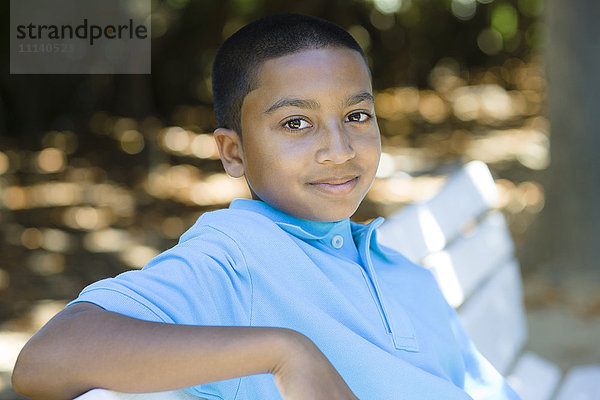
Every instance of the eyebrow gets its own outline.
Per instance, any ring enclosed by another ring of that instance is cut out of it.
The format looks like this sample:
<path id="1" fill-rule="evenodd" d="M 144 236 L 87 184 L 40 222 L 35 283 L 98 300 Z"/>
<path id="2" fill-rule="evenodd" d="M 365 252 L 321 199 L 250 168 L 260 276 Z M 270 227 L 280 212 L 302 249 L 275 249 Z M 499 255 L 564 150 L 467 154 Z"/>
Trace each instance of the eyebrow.
<path id="1" fill-rule="evenodd" d="M 351 96 L 346 100 L 345 105 L 347 107 L 353 106 L 360 103 L 364 101 L 370 102 L 370 103 L 374 104 L 374 99 L 371 93 L 364 91 L 357 94 Z"/>
<path id="2" fill-rule="evenodd" d="M 280 108 L 287 107 L 294 107 L 306 109 L 318 109 L 321 104 L 317 101 L 308 99 L 290 98 L 282 98 L 277 101 L 266 110 L 265 109 L 264 114 L 269 114 Z M 367 101 L 374 104 L 374 97 L 368 92 L 364 91 L 351 96 L 343 103 L 346 108 L 360 103 L 364 101 Z"/>
<path id="3" fill-rule="evenodd" d="M 284 98 L 277 101 L 266 110 L 263 114 L 269 114 L 276 110 L 280 108 L 287 107 L 294 107 L 308 109 L 316 109 L 320 107 L 319 101 L 312 100 L 293 98 Z"/>

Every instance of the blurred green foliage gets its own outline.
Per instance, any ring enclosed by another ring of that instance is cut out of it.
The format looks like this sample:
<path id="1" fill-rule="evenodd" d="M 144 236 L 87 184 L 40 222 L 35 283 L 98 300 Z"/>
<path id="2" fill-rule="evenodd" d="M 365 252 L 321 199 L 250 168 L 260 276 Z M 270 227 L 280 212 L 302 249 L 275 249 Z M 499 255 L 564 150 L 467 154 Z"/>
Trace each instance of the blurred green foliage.
<path id="1" fill-rule="evenodd" d="M 173 113 L 181 104 L 195 104 L 211 106 L 210 76 L 211 63 L 216 50 L 223 39 L 248 22 L 264 15 L 281 12 L 300 12 L 328 19 L 349 30 L 365 49 L 371 64 L 376 89 L 403 86 L 428 87 L 430 72 L 440 60 L 452 59 L 467 80 L 471 71 L 503 64 L 507 59 L 515 57 L 525 61 L 542 48 L 544 27 L 540 18 L 544 11 L 544 0 L 293 0 L 284 2 L 272 0 L 152 0 L 152 74 L 147 76 L 107 75 L 8 75 L 8 63 L 3 64 L 0 76 L 0 136 L 15 138 L 25 146 L 42 131 L 50 129 L 69 130 L 83 133 L 88 130 L 88 119 L 99 109 L 110 114 L 139 118 L 155 115 L 165 123 L 172 122 Z M 0 9 L 5 21 L 8 17 L 8 2 L 3 2 Z M 203 129 L 214 128 L 214 121 L 208 120 Z M 6 28 L 2 33 L 7 44 L 9 32 Z M 1 48 L 7 61 L 8 50 L 6 46 Z"/>

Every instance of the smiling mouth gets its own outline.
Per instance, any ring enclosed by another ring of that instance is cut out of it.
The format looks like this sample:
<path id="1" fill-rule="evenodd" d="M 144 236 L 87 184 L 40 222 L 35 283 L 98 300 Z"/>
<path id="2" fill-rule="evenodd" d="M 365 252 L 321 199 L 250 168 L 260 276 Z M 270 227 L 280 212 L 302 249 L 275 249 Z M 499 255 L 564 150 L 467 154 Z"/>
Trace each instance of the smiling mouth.
<path id="1" fill-rule="evenodd" d="M 333 195 L 344 195 L 349 193 L 356 187 L 359 178 L 356 176 L 349 177 L 335 178 L 330 178 L 308 183 L 313 187 L 322 192 Z"/>

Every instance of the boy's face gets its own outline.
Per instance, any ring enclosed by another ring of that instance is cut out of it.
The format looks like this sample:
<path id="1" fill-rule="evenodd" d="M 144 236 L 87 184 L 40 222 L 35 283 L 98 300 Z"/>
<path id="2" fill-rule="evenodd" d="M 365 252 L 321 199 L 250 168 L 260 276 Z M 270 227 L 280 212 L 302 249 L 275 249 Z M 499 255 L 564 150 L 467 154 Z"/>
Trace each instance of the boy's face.
<path id="1" fill-rule="evenodd" d="M 338 221 L 351 216 L 356 210 L 372 183 L 378 166 L 381 150 L 379 129 L 375 117 L 371 83 L 368 68 L 358 52 L 344 48 L 324 48 L 303 51 L 266 61 L 258 73 L 258 87 L 247 95 L 242 106 L 241 121 L 243 140 L 231 144 L 230 150 L 237 145 L 234 169 L 223 160 L 227 171 L 234 176 L 245 176 L 254 198 L 258 198 L 283 211 L 298 218 L 317 221 Z M 223 134 L 215 133 L 222 157 L 227 150 L 219 137 Z M 230 142 L 237 138 L 229 135 Z"/>

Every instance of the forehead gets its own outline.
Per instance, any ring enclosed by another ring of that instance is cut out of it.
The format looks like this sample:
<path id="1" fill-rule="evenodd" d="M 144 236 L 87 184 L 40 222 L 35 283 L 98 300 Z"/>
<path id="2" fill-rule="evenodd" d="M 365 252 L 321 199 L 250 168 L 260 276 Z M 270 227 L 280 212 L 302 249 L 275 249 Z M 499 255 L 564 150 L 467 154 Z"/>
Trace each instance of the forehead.
<path id="1" fill-rule="evenodd" d="M 304 62 L 316 63 L 330 59 L 334 59 L 341 56 L 348 56 L 352 58 L 365 69 L 366 72 L 370 75 L 369 67 L 362 55 L 358 51 L 346 47 L 334 46 L 327 46 L 319 48 L 304 48 L 281 56 L 269 58 L 262 62 L 257 69 L 257 74 L 259 77 L 266 67 L 274 67 L 291 66 Z"/>
<path id="2" fill-rule="evenodd" d="M 358 90 L 372 92 L 371 77 L 367 64 L 359 52 L 347 48 L 327 47 L 318 49 L 307 49 L 265 61 L 257 70 L 255 86 L 254 91 L 260 92 L 260 97 L 266 101 L 270 101 L 274 97 L 289 95 L 314 96 L 335 88 L 337 93 Z M 254 97 L 259 94 L 250 92 L 247 97 Z"/>

